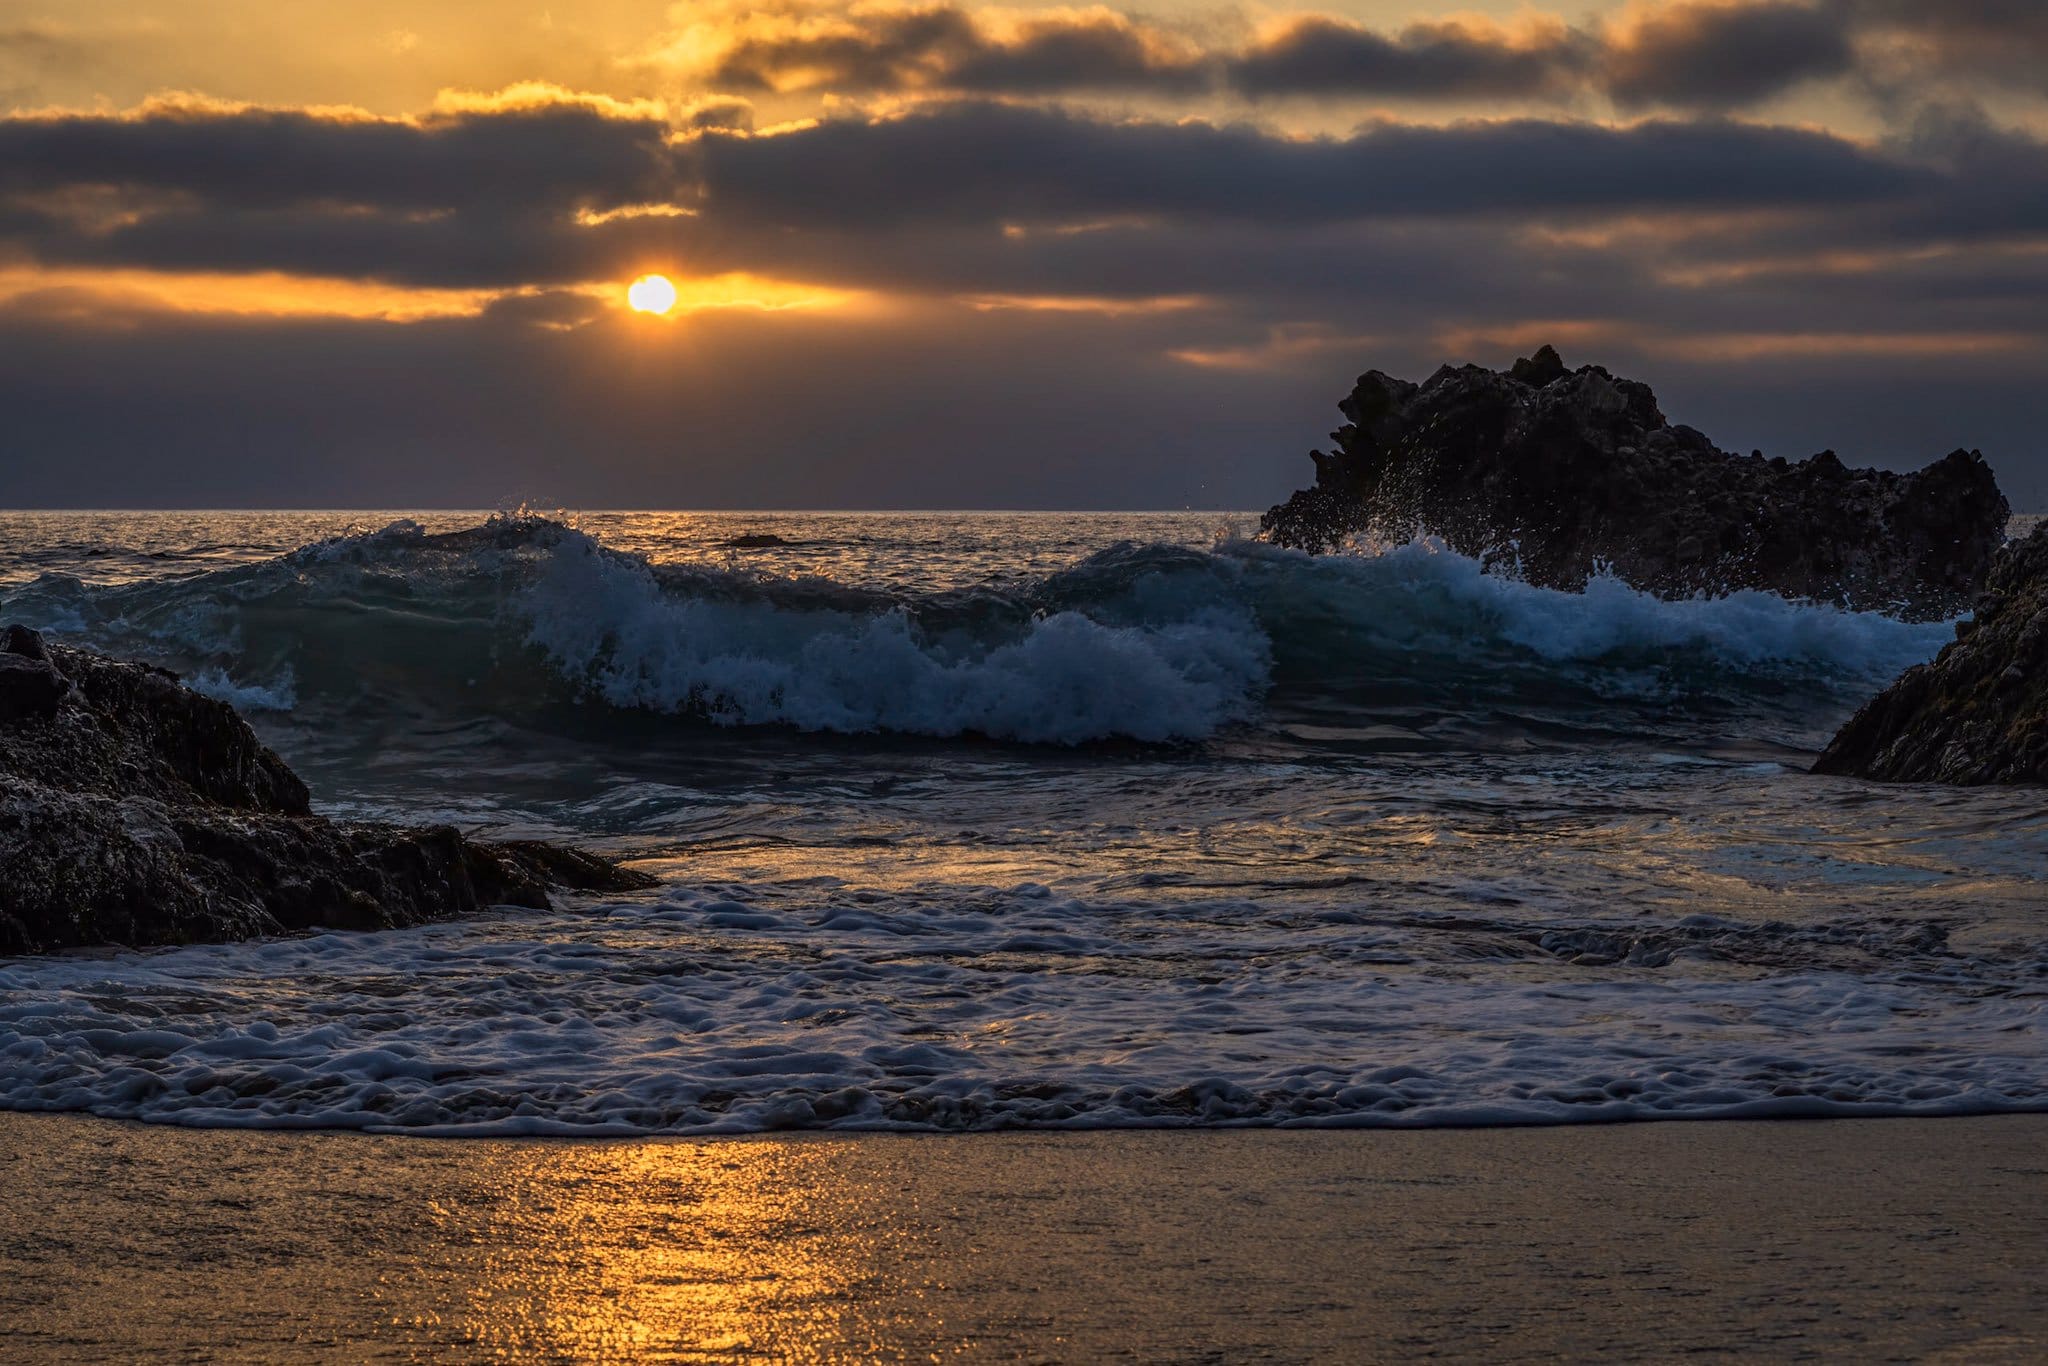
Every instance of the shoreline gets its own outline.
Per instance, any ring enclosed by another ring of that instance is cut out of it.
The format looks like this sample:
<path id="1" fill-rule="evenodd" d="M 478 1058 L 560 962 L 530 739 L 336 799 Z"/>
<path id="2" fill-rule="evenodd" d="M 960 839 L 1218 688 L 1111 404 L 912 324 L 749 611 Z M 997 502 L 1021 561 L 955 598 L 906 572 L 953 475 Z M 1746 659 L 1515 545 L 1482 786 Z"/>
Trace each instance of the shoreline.
<path id="1" fill-rule="evenodd" d="M 120 1361 L 210 1348 L 223 1360 L 582 1360 L 646 1354 L 667 1359 L 1006 1359 L 1268 1360 L 1795 1355 L 2021 1360 L 2048 1351 L 2048 1304 L 2037 1290 L 2047 1259 L 2048 1117 L 1758 1121 L 1435 1130 L 1133 1130 L 945 1135 L 847 1134 L 651 1139 L 504 1138 L 435 1142 L 350 1132 L 190 1129 L 65 1115 L 0 1112 L 0 1358 Z"/>

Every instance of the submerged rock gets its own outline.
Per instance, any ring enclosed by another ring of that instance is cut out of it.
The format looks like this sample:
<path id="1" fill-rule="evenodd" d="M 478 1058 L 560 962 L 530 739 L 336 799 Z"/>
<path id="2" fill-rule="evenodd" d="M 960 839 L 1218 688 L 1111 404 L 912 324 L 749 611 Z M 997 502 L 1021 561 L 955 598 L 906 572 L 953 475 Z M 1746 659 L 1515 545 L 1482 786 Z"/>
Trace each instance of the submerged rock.
<path id="1" fill-rule="evenodd" d="M 1857 714 L 1824 752 L 1815 771 L 1893 781 L 1924 781 L 1963 784 L 2048 783 L 2048 523 L 2005 549 L 1996 562 L 1974 618 L 1959 625 L 1957 637 L 1933 663 L 1913 668 Z"/>
<path id="2" fill-rule="evenodd" d="M 1592 365 L 1573 370 L 1548 346 L 1505 372 L 1446 366 L 1420 386 L 1376 371 L 1361 377 L 1341 408 L 1350 423 L 1333 434 L 1335 452 L 1314 452 L 1318 482 L 1265 514 L 1261 528 L 1279 544 L 1320 552 L 1360 533 L 1403 538 L 1427 530 L 1468 556 L 1511 558 L 1522 576 L 1539 585 L 1576 590 L 1603 567 L 1634 586 L 1665 597 L 1753 588 L 1855 608 L 1937 619 L 1964 609 L 1984 582 L 2009 520 L 2010 510 L 1981 454 L 1962 449 L 1913 474 L 1847 469 L 1831 450 L 1800 463 L 1725 453 L 1692 427 L 1669 424 L 1649 387 Z"/>
<path id="3" fill-rule="evenodd" d="M 372 823 L 337 823 L 311 814 L 307 788 L 228 706 L 190 691 L 165 671 L 46 643 L 32 632 L 12 627 L 0 641 L 0 954 L 97 944 L 158 944 L 237 939 L 304 928 L 385 929 L 467 914 L 494 904 L 547 907 L 549 884 L 588 890 L 622 890 L 647 880 L 590 855 L 533 842 L 496 844 L 469 840 L 451 826 L 419 829 Z"/>

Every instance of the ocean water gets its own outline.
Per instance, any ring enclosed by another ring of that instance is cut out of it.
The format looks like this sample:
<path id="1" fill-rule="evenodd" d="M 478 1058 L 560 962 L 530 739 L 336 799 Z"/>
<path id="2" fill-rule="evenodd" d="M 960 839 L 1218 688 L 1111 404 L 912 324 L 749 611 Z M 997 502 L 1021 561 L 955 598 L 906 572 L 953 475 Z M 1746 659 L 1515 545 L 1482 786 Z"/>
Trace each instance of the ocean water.
<path id="1" fill-rule="evenodd" d="M 0 513 L 0 619 L 171 667 L 241 709 L 338 817 L 455 821 L 480 832 L 571 839 L 634 861 L 661 880 L 654 891 L 390 933 L 0 961 L 0 1104 L 216 1126 L 341 1126 L 449 1135 L 1256 1124 L 1426 1126 L 1777 1115 L 1936 1115 L 2048 1109 L 2048 806 L 2038 791 L 1888 787 L 1807 774 L 1814 753 L 1857 704 L 1950 639 L 1952 629 L 1746 595 L 1666 604 L 1605 580 L 1576 595 L 1533 588 L 1424 541 L 1313 559 L 1248 541 L 1252 515 Z"/>

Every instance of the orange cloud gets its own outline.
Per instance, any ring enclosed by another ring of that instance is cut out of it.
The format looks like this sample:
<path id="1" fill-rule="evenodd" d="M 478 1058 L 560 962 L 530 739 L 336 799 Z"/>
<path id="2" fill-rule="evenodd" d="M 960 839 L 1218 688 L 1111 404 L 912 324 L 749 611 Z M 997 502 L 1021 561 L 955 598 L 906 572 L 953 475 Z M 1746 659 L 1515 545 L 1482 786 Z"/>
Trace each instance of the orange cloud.
<path id="1" fill-rule="evenodd" d="M 580 110 L 607 118 L 664 122 L 671 120 L 670 106 L 661 99 L 618 98 L 607 94 L 573 90 L 543 80 L 516 83 L 493 92 L 442 90 L 436 96 L 431 110 L 438 116 L 487 115 L 565 108 Z"/>
<path id="2" fill-rule="evenodd" d="M 1094 314 L 1104 316 L 1133 316 L 1186 311 L 1211 306 L 1213 301 L 1197 294 L 1138 298 L 1055 295 L 976 294 L 961 296 L 960 301 L 976 311 L 1020 311 Z"/>
<path id="3" fill-rule="evenodd" d="M 1281 324 L 1268 329 L 1266 338 L 1259 343 L 1233 347 L 1191 347 L 1168 350 L 1168 358 L 1199 368 L 1250 371 L 1278 369 L 1330 351 L 1369 352 L 1384 341 L 1375 335 L 1342 331 L 1324 323 Z"/>
<path id="4" fill-rule="evenodd" d="M 481 315 L 495 308 L 522 315 L 535 311 L 522 305 L 545 299 L 551 301 L 547 317 L 559 318 L 563 300 L 586 299 L 585 314 L 624 306 L 624 282 L 635 273 L 622 269 L 619 284 L 591 283 L 565 288 L 460 289 L 424 288 L 281 273 L 174 272 L 130 269 L 0 267 L 0 307 L 78 322 L 116 325 L 137 315 L 169 313 L 230 318 L 322 318 L 405 323 Z M 679 293 L 672 317 L 717 310 L 787 311 L 847 308 L 865 300 L 863 292 L 785 281 L 738 271 L 700 277 L 671 274 Z"/>
<path id="5" fill-rule="evenodd" d="M 495 300 L 521 291 L 402 288 L 376 283 L 299 276 L 269 272 L 238 274 L 204 272 L 184 273 L 130 269 L 0 268 L 0 304 L 85 322 L 151 312 L 248 317 L 323 317 L 407 322 L 446 317 L 476 316 Z"/>

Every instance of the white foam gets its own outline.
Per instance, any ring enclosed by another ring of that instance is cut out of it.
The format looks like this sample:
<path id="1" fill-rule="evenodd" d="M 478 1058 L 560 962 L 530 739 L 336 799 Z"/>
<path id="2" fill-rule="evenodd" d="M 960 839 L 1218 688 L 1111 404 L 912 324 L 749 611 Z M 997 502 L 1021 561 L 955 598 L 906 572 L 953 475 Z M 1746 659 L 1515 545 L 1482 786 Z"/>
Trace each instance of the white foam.
<path id="1" fill-rule="evenodd" d="M 0 1104 L 206 1125 L 331 1126 L 454 1134 L 736 1132 L 790 1127 L 903 1128 L 1264 1124 L 1404 1127 L 1780 1115 L 1934 1115 L 2048 1109 L 2048 1040 L 2036 981 L 2048 960 L 1973 961 L 1908 926 L 1799 929 L 1708 916 L 1553 923 L 1463 915 L 1280 917 L 1272 901 L 1075 896 L 1032 883 L 887 891 L 813 877 L 783 884 L 685 887 L 597 913 L 524 914 L 423 930 L 186 949 L 116 958 L 0 962 Z"/>
<path id="2" fill-rule="evenodd" d="M 1933 655 L 1950 636 L 1947 624 L 1912 624 L 1754 593 L 1668 603 L 1602 576 L 1578 594 L 1531 587 L 1426 540 L 1369 553 L 1312 557 L 1255 543 L 1223 542 L 1210 554 L 1174 547 L 1115 546 L 1044 580 L 984 591 L 1001 608 L 977 619 L 936 596 L 707 569 L 669 577 L 573 528 L 535 517 L 506 517 L 451 537 L 430 536 L 414 521 L 315 543 L 276 560 L 180 579 L 101 588 L 50 575 L 7 600 L 8 611 L 121 653 L 140 652 L 194 671 L 195 684 L 237 704 L 273 709 L 362 688 L 366 658 L 383 686 L 419 689 L 430 706 L 473 708 L 482 672 L 506 675 L 508 699 L 546 691 L 546 678 L 522 673 L 526 641 L 585 694 L 613 706 L 700 715 L 725 724 L 1073 743 L 1115 737 L 1152 741 L 1197 740 L 1255 718 L 1275 692 L 1363 683 L 1407 688 L 1416 705 L 1484 690 L 1549 706 L 1582 695 L 1663 700 L 1755 698 L 1760 683 L 1782 684 L 1835 707 Z M 346 637 L 345 651 L 308 650 L 305 642 Z"/>
<path id="3" fill-rule="evenodd" d="M 194 691 L 247 712 L 289 712 L 297 706 L 296 688 L 289 669 L 268 684 L 239 684 L 220 668 L 200 669 L 181 680 Z"/>
<path id="4" fill-rule="evenodd" d="M 576 535 L 554 550 L 521 607 L 531 623 L 528 637 L 557 667 L 614 706 L 700 713 L 725 724 L 789 724 L 803 729 L 848 732 L 886 731 L 943 736 L 970 733 L 1027 741 L 1070 743 L 1113 736 L 1159 741 L 1202 737 L 1253 714 L 1267 681 L 1268 644 L 1247 610 L 1228 601 L 1197 607 L 1180 618 L 1133 626 L 1108 625 L 1068 611 L 1034 621 L 1020 639 L 983 648 L 954 649 L 926 639 L 904 611 L 868 615 L 680 595 L 663 590 L 642 562 L 604 553 L 593 542 Z"/>
<path id="5" fill-rule="evenodd" d="M 1325 609 L 1400 646 L 1424 643 L 1483 645 L 1499 640 L 1551 662 L 1626 661 L 1662 652 L 1689 651 L 1733 669 L 1773 668 L 1852 679 L 1886 678 L 1929 658 L 1954 636 L 1954 623 L 1911 623 L 1880 614 L 1793 601 L 1758 590 L 1675 601 L 1658 598 L 1605 574 L 1594 577 L 1582 593 L 1548 589 L 1486 570 L 1482 563 L 1423 537 L 1408 544 L 1355 554 L 1313 557 L 1298 552 L 1242 543 L 1223 547 L 1227 553 L 1280 572 L 1264 583 L 1267 593 L 1314 591 Z"/>

